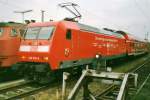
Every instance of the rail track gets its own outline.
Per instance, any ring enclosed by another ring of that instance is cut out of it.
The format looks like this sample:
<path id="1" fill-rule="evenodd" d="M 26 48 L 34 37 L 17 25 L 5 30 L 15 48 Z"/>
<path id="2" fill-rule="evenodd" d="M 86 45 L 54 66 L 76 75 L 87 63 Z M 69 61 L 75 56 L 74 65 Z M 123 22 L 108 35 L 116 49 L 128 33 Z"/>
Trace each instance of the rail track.
<path id="1" fill-rule="evenodd" d="M 149 64 L 150 66 L 150 61 L 148 61 L 146 62 L 137 68 L 138 69 L 133 70 L 134 73 L 138 73 L 138 82 L 137 91 L 135 91 L 135 93 L 131 95 L 131 96 L 135 97 L 140 91 L 146 83 L 147 80 L 150 76 L 150 68 Z"/>
<path id="2" fill-rule="evenodd" d="M 0 84 L 0 100 L 10 100 L 15 99 L 22 98 L 32 95 L 39 93 L 41 91 L 51 89 L 49 90 L 53 90 L 59 87 L 58 86 L 62 87 L 61 86 L 61 84 L 55 82 L 55 83 L 44 85 L 44 86 L 36 84 L 37 83 L 32 82 L 28 82 L 23 80 L 19 80 L 19 81 L 12 82 L 11 85 L 9 81 L 8 86 L 6 82 L 5 84 Z M 114 98 L 118 93 L 118 89 L 120 88 L 115 85 L 112 85 L 110 86 L 99 93 L 98 94 L 99 90 L 96 90 L 94 93 L 96 98 L 100 97 L 102 97 L 97 100 L 106 100 L 106 99 L 108 100 L 112 99 L 110 100 L 115 100 Z M 145 74 L 145 77 L 148 73 L 148 71 L 149 66 L 144 66 L 147 65 L 149 63 L 150 63 L 149 61 L 146 61 L 145 63 L 139 66 L 135 69 L 130 70 L 129 72 L 134 72 L 139 74 L 139 78 L 138 83 L 141 83 L 138 86 L 137 91 L 139 87 L 140 89 L 141 84 L 144 84 L 142 83 L 144 79 L 143 77 L 142 79 L 143 75 L 144 73 Z M 131 94 L 133 97 L 133 94 L 136 94 L 136 90 L 132 90 L 135 92 Z M 146 74 L 145 72 L 143 73 L 144 70 L 145 71 L 146 69 L 147 72 Z M 69 87 L 67 88 L 71 88 L 73 87 Z M 141 70 L 142 70 L 143 70 L 142 72 Z"/>
<path id="3" fill-rule="evenodd" d="M 55 83 L 43 85 L 40 85 L 34 82 L 29 81 L 19 80 L 20 81 L 15 81 L 11 83 L 9 82 L 8 84 L 6 83 L 0 86 L 0 100 L 10 100 L 14 99 L 13 100 L 21 98 L 35 94 L 39 92 L 50 88 L 51 87 L 55 87 L 59 84 Z"/>
<path id="4" fill-rule="evenodd" d="M 134 69 L 129 70 L 127 73 L 137 73 L 138 75 L 138 85 L 136 89 L 135 88 L 131 88 L 134 86 L 129 86 L 130 90 L 129 88 L 129 96 L 127 100 L 132 99 L 138 94 L 142 87 L 145 83 L 147 81 L 144 81 L 148 79 L 146 78 L 150 76 L 150 69 L 149 71 L 150 67 L 150 61 L 148 57 L 147 59 L 144 63 L 139 66 L 138 66 Z M 99 99 L 96 100 L 115 100 L 115 99 L 117 96 L 119 92 L 118 93 L 119 88 L 115 85 L 111 84 L 113 85 L 107 87 L 107 88 L 100 92 L 96 92 L 99 90 L 97 89 L 95 93 L 95 97 Z M 97 93 L 99 94 L 96 94 Z"/>

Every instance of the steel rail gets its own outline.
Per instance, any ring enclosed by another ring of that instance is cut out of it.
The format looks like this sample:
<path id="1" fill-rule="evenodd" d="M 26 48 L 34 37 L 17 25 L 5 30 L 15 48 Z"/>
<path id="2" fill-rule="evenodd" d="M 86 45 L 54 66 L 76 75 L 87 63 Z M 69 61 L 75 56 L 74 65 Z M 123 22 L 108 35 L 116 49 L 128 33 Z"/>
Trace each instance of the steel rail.
<path id="1" fill-rule="evenodd" d="M 144 64 L 143 62 L 140 66 L 136 66 L 138 67 L 132 69 L 127 72 L 128 73 L 137 73 L 135 72 L 141 73 L 137 71 L 141 70 L 145 65 L 148 65 L 146 64 L 150 63 L 149 56 L 144 62 Z M 112 90 L 113 92 L 113 88 L 115 91 L 116 87 L 115 89 L 116 86 L 114 85 L 110 85 L 112 86 L 109 86 L 104 90 L 98 94 L 97 93 L 96 98 L 101 97 L 99 96 L 103 96 L 111 92 Z M 98 98 L 101 100 L 103 98 Z M 145 81 L 142 83 L 143 84 Z M 97 91 L 97 90 L 96 89 L 96 91 Z"/>
<path id="2" fill-rule="evenodd" d="M 135 68 L 135 69 L 129 70 L 129 72 L 134 72 L 134 73 L 141 69 L 145 65 L 150 62 L 150 60 L 148 60 L 149 58 L 147 58 L 147 60 L 143 64 Z M 147 60 L 148 60 L 148 61 Z"/>
<path id="3" fill-rule="evenodd" d="M 20 79 L 18 80 L 6 82 L 0 84 L 0 91 L 2 91 L 12 88 L 26 84 L 31 82 L 32 81 L 28 82 L 30 81 L 25 81 L 24 79 Z"/>
<path id="4" fill-rule="evenodd" d="M 32 81 L 32 82 L 25 81 L 23 82 L 24 81 L 19 81 L 19 83 L 15 82 L 12 83 L 15 84 L 15 83 L 17 84 L 9 87 L 6 86 L 9 86 L 5 84 L 1 86 L 0 87 L 1 87 L 0 90 L 0 100 L 13 100 L 21 98 L 35 94 L 41 91 L 49 89 L 50 87 L 54 87 L 58 86 L 58 82 L 55 83 L 55 82 L 50 85 L 49 84 L 43 85 L 36 84 L 36 83 Z"/>
<path id="5" fill-rule="evenodd" d="M 138 89 L 136 93 L 136 95 L 139 94 L 139 93 L 142 89 L 148 80 L 150 76 L 150 72 L 149 74 L 143 82 L 142 84 Z"/>

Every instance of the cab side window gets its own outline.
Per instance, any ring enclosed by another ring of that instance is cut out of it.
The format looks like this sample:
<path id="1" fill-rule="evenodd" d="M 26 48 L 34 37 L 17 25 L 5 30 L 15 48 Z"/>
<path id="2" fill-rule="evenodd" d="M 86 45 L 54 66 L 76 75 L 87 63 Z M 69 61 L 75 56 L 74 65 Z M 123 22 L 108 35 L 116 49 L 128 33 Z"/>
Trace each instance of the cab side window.
<path id="1" fill-rule="evenodd" d="M 0 35 L 1 37 L 4 31 L 3 28 L 0 28 Z"/>
<path id="2" fill-rule="evenodd" d="M 17 30 L 16 29 L 12 29 L 10 35 L 10 36 L 14 37 L 17 36 Z"/>
<path id="3" fill-rule="evenodd" d="M 67 40 L 71 40 L 72 36 L 72 34 L 71 29 L 68 29 L 66 33 L 66 38 Z"/>

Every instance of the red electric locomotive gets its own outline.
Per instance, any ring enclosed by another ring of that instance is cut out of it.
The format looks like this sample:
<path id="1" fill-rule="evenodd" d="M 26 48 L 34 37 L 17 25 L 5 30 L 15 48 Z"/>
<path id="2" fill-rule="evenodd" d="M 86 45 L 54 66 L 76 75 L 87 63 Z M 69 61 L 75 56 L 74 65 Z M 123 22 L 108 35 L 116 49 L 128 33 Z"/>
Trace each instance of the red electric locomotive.
<path id="1" fill-rule="evenodd" d="M 21 37 L 21 31 L 23 31 L 24 25 L 19 23 L 9 22 L 0 22 L 0 69 L 2 70 L 9 69 L 11 65 L 16 63 L 17 61 L 17 53 L 20 45 Z"/>
<path id="2" fill-rule="evenodd" d="M 107 29 L 103 29 L 101 30 L 97 28 L 79 23 L 74 20 L 77 18 L 81 18 L 81 15 L 74 6 L 77 6 L 77 4 L 64 3 L 58 5 L 65 8 L 76 16 L 73 18 L 67 18 L 64 21 L 52 22 L 33 23 L 29 24 L 26 32 L 25 33 L 24 37 L 21 42 L 18 55 L 19 55 L 19 62 L 15 64 L 14 63 L 13 69 L 16 69 L 23 72 L 24 75 L 29 79 L 34 80 L 40 83 L 45 83 L 54 79 L 58 72 L 64 71 L 73 71 L 78 68 L 82 69 L 84 64 L 85 65 L 89 64 L 95 69 L 99 69 L 99 67 L 106 66 L 106 60 L 110 60 L 128 56 L 129 55 L 131 55 L 135 53 L 135 40 L 130 37 L 129 35 L 124 32 L 111 31 Z M 76 12 L 75 14 L 71 9 L 67 7 L 71 7 L 72 5 Z M 142 43 L 141 46 L 143 45 Z"/>
<path id="3" fill-rule="evenodd" d="M 42 82 L 46 77 L 51 79 L 55 72 L 60 70 L 63 69 L 71 69 L 78 68 L 75 66 L 79 66 L 93 63 L 95 57 L 100 58 L 105 60 L 103 61 L 121 57 L 125 57 L 127 54 L 126 40 L 124 36 L 124 35 L 114 32 L 112 32 L 104 30 L 100 30 L 97 28 L 75 22 L 69 21 L 60 21 L 58 22 L 53 22 L 33 23 L 29 24 L 27 30 L 25 34 L 24 39 L 22 39 L 19 51 L 19 59 L 20 63 L 16 64 L 17 67 L 22 68 L 27 76 L 28 76 L 32 79 L 38 80 L 38 82 Z"/>

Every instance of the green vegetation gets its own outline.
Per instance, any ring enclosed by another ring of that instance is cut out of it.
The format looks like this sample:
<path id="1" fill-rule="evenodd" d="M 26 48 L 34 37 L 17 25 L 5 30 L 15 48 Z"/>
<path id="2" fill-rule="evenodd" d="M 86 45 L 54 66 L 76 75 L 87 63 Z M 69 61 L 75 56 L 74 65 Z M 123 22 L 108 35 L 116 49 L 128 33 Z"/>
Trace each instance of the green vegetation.
<path id="1" fill-rule="evenodd" d="M 144 86 L 142 90 L 141 90 L 139 94 L 136 95 L 134 100 L 150 100 L 150 77 L 147 82 Z"/>
<path id="2" fill-rule="evenodd" d="M 133 69 L 138 66 L 142 64 L 142 63 L 148 59 L 146 58 L 150 55 L 146 55 L 146 56 L 139 57 L 133 60 L 132 61 L 133 57 L 132 59 L 128 59 L 126 60 L 128 61 L 124 60 L 125 62 L 124 63 L 120 65 L 120 64 L 116 66 L 113 67 L 113 71 L 116 72 L 127 72 L 132 69 Z"/>

